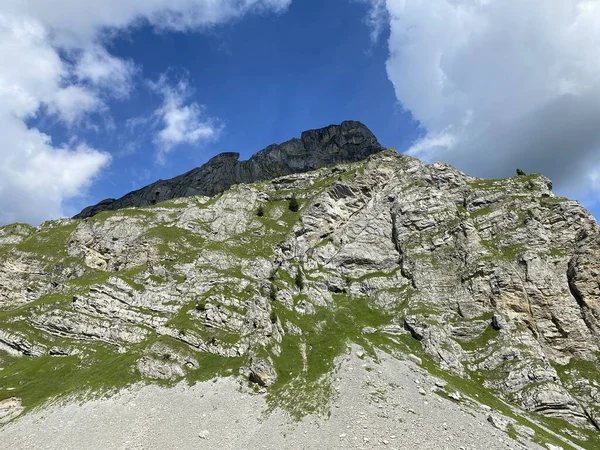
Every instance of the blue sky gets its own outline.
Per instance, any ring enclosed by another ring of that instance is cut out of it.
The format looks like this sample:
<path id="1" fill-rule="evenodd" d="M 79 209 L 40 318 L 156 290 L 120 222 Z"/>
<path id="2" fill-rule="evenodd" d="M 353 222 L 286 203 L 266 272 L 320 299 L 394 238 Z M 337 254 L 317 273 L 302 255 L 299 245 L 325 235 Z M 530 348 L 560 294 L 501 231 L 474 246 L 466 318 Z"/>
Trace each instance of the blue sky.
<path id="1" fill-rule="evenodd" d="M 223 129 L 217 142 L 186 144 L 177 147 L 161 165 L 155 162 L 152 134 L 140 128 L 134 133 L 88 133 L 87 138 L 97 147 L 119 154 L 123 145 L 135 141 L 139 148 L 133 153 L 115 157 L 111 166 L 91 189 L 88 199 L 77 199 L 74 203 L 78 210 L 91 200 L 123 195 L 126 190 L 139 187 L 156 179 L 172 177 L 203 163 L 213 155 L 225 151 L 237 151 L 245 159 L 261 148 L 299 136 L 303 130 L 319 127 L 349 119 L 360 120 L 369 126 L 383 144 L 405 150 L 418 135 L 417 125 L 399 106 L 385 71 L 387 48 L 384 40 L 372 45 L 370 31 L 364 20 L 368 8 L 363 4 L 349 2 L 346 8 L 336 8 L 340 0 L 309 1 L 293 4 L 286 14 L 275 16 L 252 16 L 238 22 L 221 26 L 209 33 L 180 33 L 158 34 L 146 27 L 114 42 L 111 53 L 134 61 L 144 69 L 139 77 L 154 80 L 167 70 L 172 78 L 186 78 L 194 89 L 193 99 L 205 106 L 206 114 L 222 121 Z M 124 124 L 128 118 L 142 116 L 156 107 L 160 100 L 141 84 L 127 101 L 115 103 L 113 118 L 117 124 Z"/>
<path id="2" fill-rule="evenodd" d="M 265 146 L 297 136 L 304 130 L 352 119 L 365 122 L 383 144 L 427 161 L 446 160 L 473 176 L 510 177 L 517 167 L 551 176 L 558 194 L 576 197 L 600 217 L 600 131 L 595 124 L 600 113 L 600 35 L 593 21 L 600 18 L 600 9 L 579 0 L 558 0 L 551 6 L 541 0 L 475 2 L 471 0 L 250 0 L 151 0 L 116 0 L 54 3 L 54 9 L 43 0 L 9 0 L 0 10 L 0 57 L 15 64 L 0 71 L 0 137 L 5 165 L 0 170 L 0 222 L 24 221 L 33 222 L 73 214 L 88 205 L 187 171 L 223 151 L 239 151 L 244 159 Z"/>

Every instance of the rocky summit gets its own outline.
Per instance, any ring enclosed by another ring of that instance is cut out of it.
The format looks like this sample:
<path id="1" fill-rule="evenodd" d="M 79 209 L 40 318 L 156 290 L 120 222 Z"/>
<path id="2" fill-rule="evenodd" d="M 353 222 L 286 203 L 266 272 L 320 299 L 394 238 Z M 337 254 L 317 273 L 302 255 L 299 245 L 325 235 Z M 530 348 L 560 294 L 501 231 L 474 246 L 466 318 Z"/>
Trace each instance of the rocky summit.
<path id="1" fill-rule="evenodd" d="M 160 180 L 141 189 L 129 193 L 119 199 L 106 199 L 97 204 L 86 208 L 73 218 L 90 217 L 102 211 L 151 205 L 170 199 L 200 195 L 211 196 L 222 192 L 236 184 L 257 182 L 295 173 L 305 172 L 342 163 L 358 162 L 383 149 L 369 129 L 359 122 L 353 121 L 346 121 L 339 125 L 332 125 L 325 128 L 303 132 L 300 139 L 294 138 L 280 145 L 274 144 L 258 152 L 247 161 L 239 161 L 239 153 L 229 152 L 216 155 L 204 165 L 169 180 Z"/>
<path id="2" fill-rule="evenodd" d="M 358 122 L 345 122 L 263 150 L 246 162 L 239 162 L 237 154 L 220 155 L 202 167 L 84 211 L 86 218 L 49 221 L 36 228 L 18 223 L 0 229 L 0 421 L 12 422 L 0 430 L 0 441 L 29 416 L 55 399 L 85 401 L 139 385 L 218 387 L 223 379 L 237 380 L 241 390 L 265 399 L 263 407 L 244 415 L 282 414 L 302 424 L 309 417 L 335 424 L 356 405 L 377 404 L 371 416 L 359 415 L 342 427 L 331 448 L 460 448 L 452 444 L 407 442 L 394 426 L 424 427 L 439 438 L 448 426 L 456 426 L 453 443 L 477 435 L 479 426 L 501 431 L 509 443 L 486 443 L 486 448 L 600 449 L 600 230 L 594 218 L 577 202 L 553 195 L 551 181 L 542 175 L 519 175 L 506 179 L 475 179 L 442 162 L 428 165 L 390 149 L 383 151 L 371 133 Z M 351 446 L 337 441 L 384 422 L 386 436 L 357 435 Z M 218 430 L 195 430 L 196 444 L 209 446 Z M 365 372 L 343 395 L 339 392 L 349 370 Z M 459 434 L 457 427 L 482 414 L 484 418 Z M 403 420 L 395 407 L 409 411 Z M 216 411 L 224 405 L 205 403 Z M 415 391 L 416 397 L 396 397 Z M 234 391 L 225 397 L 236 403 Z"/>

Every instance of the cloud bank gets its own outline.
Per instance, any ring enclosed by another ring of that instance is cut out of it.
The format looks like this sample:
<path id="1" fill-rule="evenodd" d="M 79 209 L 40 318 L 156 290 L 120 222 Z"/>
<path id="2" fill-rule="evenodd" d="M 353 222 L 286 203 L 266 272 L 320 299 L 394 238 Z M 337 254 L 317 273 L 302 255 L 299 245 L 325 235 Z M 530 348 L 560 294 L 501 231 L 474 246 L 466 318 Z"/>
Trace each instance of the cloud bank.
<path id="1" fill-rule="evenodd" d="M 111 38 L 136 26 L 147 25 L 166 31 L 185 31 L 201 29 L 240 18 L 248 13 L 283 12 L 292 0 L 66 0 L 59 2 L 44 0 L 5 0 L 0 11 L 0 60 L 6 62 L 0 65 L 0 157 L 3 162 L 0 166 L 0 224 L 16 221 L 38 222 L 63 215 L 64 202 L 74 196 L 81 195 L 111 158 L 108 153 L 90 147 L 83 142 L 74 142 L 66 146 L 54 146 L 51 137 L 28 125 L 32 120 L 45 114 L 53 117 L 64 126 L 74 128 L 91 115 L 107 110 L 107 100 L 127 98 L 133 86 L 133 77 L 137 69 L 134 63 L 112 56 L 105 46 Z M 180 92 L 176 91 L 163 104 L 164 129 L 158 134 L 166 149 L 180 141 L 191 142 L 210 132 L 202 129 L 203 121 L 201 106 L 194 104 L 184 105 Z"/>
<path id="2" fill-rule="evenodd" d="M 428 161 L 445 160 L 472 174 L 483 176 L 506 176 L 513 173 L 516 167 L 549 175 L 560 193 L 588 200 L 600 191 L 600 125 L 600 1 L 587 0 L 371 0 L 374 8 L 369 16 L 379 28 L 383 19 L 390 28 L 387 72 L 399 101 L 422 126 L 425 135 L 407 152 Z M 382 15 L 379 9 L 384 1 L 388 16 Z"/>

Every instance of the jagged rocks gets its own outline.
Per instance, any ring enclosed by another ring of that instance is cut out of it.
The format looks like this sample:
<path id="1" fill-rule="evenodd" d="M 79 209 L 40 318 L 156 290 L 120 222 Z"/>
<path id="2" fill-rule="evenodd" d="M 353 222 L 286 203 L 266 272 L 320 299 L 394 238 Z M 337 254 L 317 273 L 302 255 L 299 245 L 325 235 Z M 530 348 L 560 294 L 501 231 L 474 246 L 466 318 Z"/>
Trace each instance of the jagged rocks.
<path id="1" fill-rule="evenodd" d="M 174 380 L 182 378 L 186 375 L 186 370 L 192 370 L 200 368 L 198 362 L 192 357 L 186 356 L 163 344 L 157 343 L 152 346 L 149 350 L 149 354 L 141 358 L 137 364 L 137 368 L 144 377 L 152 379 L 165 380 Z"/>
<path id="2" fill-rule="evenodd" d="M 277 375 L 273 367 L 272 362 L 267 361 L 261 358 L 253 357 L 250 361 L 249 373 L 248 376 L 250 381 L 257 384 L 262 387 L 268 387 L 274 384 L 277 379 Z"/>
<path id="3" fill-rule="evenodd" d="M 487 421 L 494 427 L 502 431 L 507 431 L 508 427 L 511 422 L 504 416 L 500 416 L 496 414 L 489 414 L 487 418 Z"/>
<path id="4" fill-rule="evenodd" d="M 42 345 L 30 342 L 26 337 L 19 333 L 13 333 L 0 329 L 0 350 L 1 350 L 13 356 L 20 356 L 24 355 L 29 356 L 43 356 L 46 352 L 46 348 Z"/>
<path id="5" fill-rule="evenodd" d="M 90 217 L 102 211 L 138 206 L 146 206 L 174 198 L 202 195 L 214 195 L 224 191 L 237 183 L 250 183 L 295 173 L 309 171 L 342 163 L 357 162 L 383 149 L 374 136 L 362 123 L 351 121 L 346 121 L 339 125 L 334 125 L 321 129 L 304 131 L 300 139 L 293 139 L 280 145 L 272 145 L 260 151 L 247 161 L 239 161 L 239 153 L 228 152 L 216 156 L 204 165 L 185 174 L 166 181 L 162 180 L 126 195 L 120 199 L 106 199 L 96 205 L 84 209 L 76 218 Z"/>

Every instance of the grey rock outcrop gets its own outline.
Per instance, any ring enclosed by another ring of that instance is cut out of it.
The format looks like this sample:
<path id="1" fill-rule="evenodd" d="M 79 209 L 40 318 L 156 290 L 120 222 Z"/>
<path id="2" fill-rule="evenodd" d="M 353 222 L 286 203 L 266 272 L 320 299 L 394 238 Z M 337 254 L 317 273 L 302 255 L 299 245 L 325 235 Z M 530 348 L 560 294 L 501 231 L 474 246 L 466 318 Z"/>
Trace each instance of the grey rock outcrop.
<path id="1" fill-rule="evenodd" d="M 106 199 L 97 204 L 84 209 L 74 218 L 83 218 L 92 216 L 104 210 L 113 210 L 130 207 L 148 206 L 159 202 L 176 198 L 200 195 L 211 196 L 223 192 L 235 184 L 256 182 L 296 173 L 305 172 L 342 163 L 356 162 L 384 149 L 367 127 L 357 121 L 346 121 L 339 125 L 332 125 L 325 128 L 305 131 L 299 139 L 295 138 L 284 143 L 271 145 L 255 154 L 248 161 L 239 161 L 239 153 L 229 152 L 219 154 L 200 167 L 169 180 L 160 180 L 139 190 L 131 192 L 119 199 Z"/>

